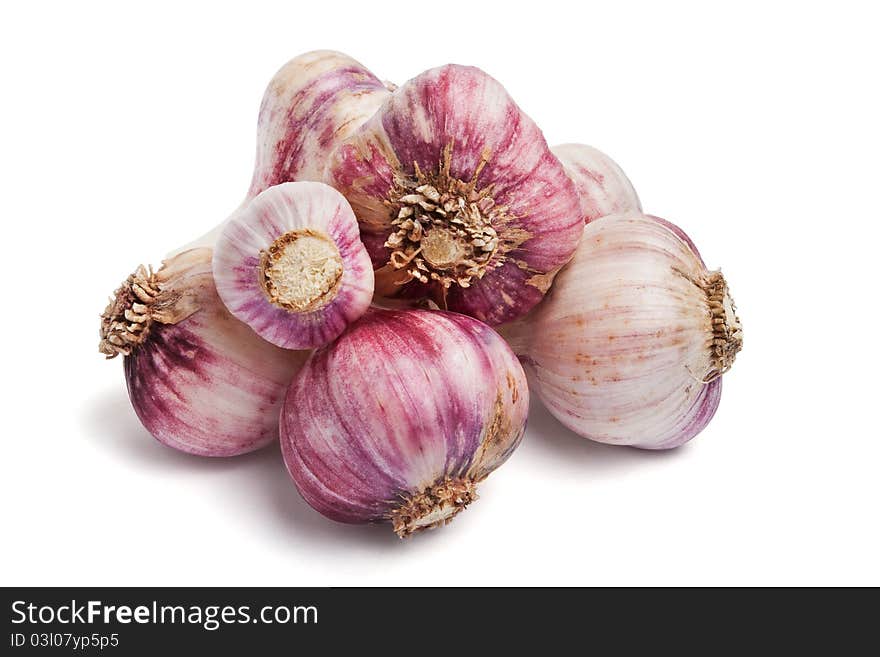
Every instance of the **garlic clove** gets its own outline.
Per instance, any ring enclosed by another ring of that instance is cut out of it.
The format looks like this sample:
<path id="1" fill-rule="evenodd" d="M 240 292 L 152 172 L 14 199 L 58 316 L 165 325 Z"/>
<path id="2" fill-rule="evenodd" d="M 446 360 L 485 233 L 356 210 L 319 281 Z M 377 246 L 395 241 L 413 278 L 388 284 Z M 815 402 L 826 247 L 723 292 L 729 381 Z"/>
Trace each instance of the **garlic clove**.
<path id="1" fill-rule="evenodd" d="M 251 329 L 230 315 L 217 295 L 211 273 L 211 250 L 197 248 L 167 260 L 157 272 L 141 267 L 121 285 L 102 317 L 100 351 L 110 358 L 123 354 L 125 377 L 131 402 L 144 427 L 162 443 L 188 453 L 207 456 L 231 456 L 253 451 L 277 439 L 277 415 L 289 380 L 305 361 L 308 353 L 283 350 L 259 338 Z M 137 303 L 147 307 L 133 324 L 122 319 Z"/>
<path id="2" fill-rule="evenodd" d="M 337 148 L 327 168 L 327 180 L 347 197 L 357 215 L 377 273 L 377 290 L 399 290 L 398 295 L 432 299 L 441 307 L 467 314 L 494 325 L 520 317 L 541 300 L 557 270 L 569 260 L 583 231 L 582 213 L 576 191 L 536 125 L 520 110 L 499 83 L 477 68 L 450 65 L 428 71 L 401 86 L 364 125 Z M 418 240 L 411 239 L 411 230 L 394 223 L 403 208 L 409 207 L 425 229 Z M 395 269 L 411 268 L 426 272 L 427 286 L 416 276 L 388 285 L 379 278 Z M 395 233 L 400 239 L 388 240 Z"/>
<path id="3" fill-rule="evenodd" d="M 324 345 L 337 337 L 349 323 L 361 316 L 369 306 L 373 295 L 374 277 L 370 259 L 360 240 L 356 218 L 344 197 L 329 186 L 315 182 L 290 182 L 269 188 L 231 218 L 222 231 L 214 250 L 213 271 L 218 293 L 231 313 L 272 344 L 289 349 L 308 349 Z"/>
<path id="4" fill-rule="evenodd" d="M 618 164 L 604 153 L 593 147 L 583 144 L 569 144 L 555 145 L 551 150 L 563 165 L 568 175 L 572 180 L 578 193 L 585 221 L 589 222 L 604 216 L 632 212 L 641 212 L 641 204 L 633 185 Z"/>
<path id="5" fill-rule="evenodd" d="M 528 390 L 522 366 L 500 336 L 484 324 L 465 316 L 441 311 L 371 309 L 332 344 L 316 351 L 292 382 L 281 412 L 282 451 L 289 471 L 299 492 L 312 507 L 332 520 L 350 523 L 389 522 L 400 537 L 446 523 L 476 498 L 475 487 L 510 456 L 522 438 L 528 410 Z"/>
<path id="6" fill-rule="evenodd" d="M 721 398 L 720 376 L 729 370 L 742 345 L 742 328 L 723 275 L 708 270 L 680 228 L 671 229 L 668 222 L 634 213 L 604 217 L 589 223 L 573 260 L 557 275 L 551 294 L 527 317 L 501 329 L 526 366 L 534 390 L 554 416 L 578 434 L 597 441 L 653 449 L 672 448 L 690 440 L 709 423 Z"/>

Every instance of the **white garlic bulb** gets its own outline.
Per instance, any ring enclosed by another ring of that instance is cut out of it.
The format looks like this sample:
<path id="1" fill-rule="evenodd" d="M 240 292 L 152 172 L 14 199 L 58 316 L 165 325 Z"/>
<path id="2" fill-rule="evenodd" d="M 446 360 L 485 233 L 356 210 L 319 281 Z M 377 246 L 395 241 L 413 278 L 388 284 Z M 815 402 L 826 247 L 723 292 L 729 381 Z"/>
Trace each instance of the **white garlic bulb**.
<path id="1" fill-rule="evenodd" d="M 548 296 L 529 316 L 501 330 L 523 361 L 538 395 L 555 417 L 578 434 L 601 442 L 653 449 L 671 448 L 686 442 L 706 426 L 717 408 L 721 390 L 720 376 L 728 371 L 742 345 L 742 329 L 724 278 L 719 271 L 708 271 L 687 237 L 675 226 L 656 218 L 635 213 L 605 217 L 587 224 L 584 237 L 572 261 L 559 273 Z"/>

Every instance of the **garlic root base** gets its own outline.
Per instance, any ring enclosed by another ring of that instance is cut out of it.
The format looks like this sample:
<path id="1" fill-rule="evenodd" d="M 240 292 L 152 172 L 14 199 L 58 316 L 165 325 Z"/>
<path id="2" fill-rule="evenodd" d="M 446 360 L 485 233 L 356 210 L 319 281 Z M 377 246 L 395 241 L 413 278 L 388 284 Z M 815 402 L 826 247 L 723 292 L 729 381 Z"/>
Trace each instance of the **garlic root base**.
<path id="1" fill-rule="evenodd" d="M 401 538 L 405 538 L 416 532 L 448 524 L 459 513 L 478 498 L 475 481 L 469 479 L 447 478 L 408 498 L 399 506 L 391 512 L 390 517 L 394 532 Z"/>

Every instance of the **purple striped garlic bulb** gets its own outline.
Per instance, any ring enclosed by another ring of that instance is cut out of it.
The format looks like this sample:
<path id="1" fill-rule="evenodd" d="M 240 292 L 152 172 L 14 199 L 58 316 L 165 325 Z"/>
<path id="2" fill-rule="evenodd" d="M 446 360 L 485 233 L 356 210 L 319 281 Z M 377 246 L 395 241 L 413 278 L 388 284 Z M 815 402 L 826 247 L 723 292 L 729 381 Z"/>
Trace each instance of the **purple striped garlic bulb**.
<path id="1" fill-rule="evenodd" d="M 231 456 L 253 451 L 277 439 L 278 412 L 289 381 L 306 359 L 307 352 L 287 351 L 271 345 L 229 314 L 217 295 L 211 272 L 211 250 L 194 248 L 165 261 L 157 273 L 142 266 L 122 283 L 102 316 L 100 351 L 108 358 L 124 355 L 124 371 L 131 403 L 145 428 L 160 442 L 185 452 L 207 456 Z"/>
<path id="2" fill-rule="evenodd" d="M 525 115 L 498 82 L 477 68 L 449 65 L 425 72 L 397 89 L 378 111 L 336 150 L 327 169 L 327 181 L 347 197 L 360 221 L 362 238 L 374 260 L 377 293 L 385 297 L 430 298 L 442 308 L 471 315 L 494 326 L 520 317 L 541 300 L 558 270 L 570 259 L 583 231 L 582 211 L 575 188 L 534 122 Z"/>
<path id="3" fill-rule="evenodd" d="M 312 51 L 294 58 L 276 73 L 265 92 L 259 114 L 256 164 L 249 195 L 249 199 L 273 185 L 295 180 L 322 181 L 328 155 L 347 137 L 376 112 L 390 94 L 384 83 L 358 62 L 344 54 L 332 51 Z"/>
<path id="4" fill-rule="evenodd" d="M 600 442 L 656 449 L 677 447 L 697 435 L 710 421 L 720 401 L 722 375 L 729 370 L 742 346 L 742 329 L 726 282 L 720 271 L 708 271 L 687 236 L 670 222 L 636 214 L 604 217 L 588 224 L 576 255 L 558 276 L 547 298 L 527 317 L 504 328 L 505 336 L 524 363 L 534 390 L 557 419 L 580 435 Z"/>
<path id="5" fill-rule="evenodd" d="M 607 215 L 641 212 L 641 205 L 637 194 L 632 184 L 619 165 L 608 156 L 592 146 L 581 144 L 561 144 L 550 149 L 562 164 L 574 184 L 581 203 L 582 212 L 586 223 Z"/>
<path id="6" fill-rule="evenodd" d="M 528 410 L 528 390 L 522 366 L 500 336 L 486 325 L 468 317 L 441 311 L 372 309 L 335 342 L 315 352 L 291 384 L 281 412 L 281 442 L 285 462 L 299 492 L 312 507 L 332 520 L 349 523 L 390 522 L 398 536 L 445 524 L 476 498 L 475 486 L 508 458 L 522 438 Z"/>
<path id="7" fill-rule="evenodd" d="M 347 325 L 365 313 L 372 300 L 374 278 L 370 259 L 360 240 L 357 221 L 345 197 L 330 187 L 320 182 L 290 182 L 271 187 L 261 193 L 226 223 L 215 245 L 213 257 L 213 273 L 218 293 L 231 313 L 272 344 L 289 349 L 309 349 L 324 345 L 337 337 Z"/>
<path id="8" fill-rule="evenodd" d="M 373 114 L 390 94 L 385 85 L 365 67 L 347 55 L 338 52 L 322 50 L 305 53 L 289 61 L 275 75 L 269 83 L 263 97 L 258 117 L 256 159 L 250 187 L 240 209 L 261 192 L 274 185 L 292 181 L 322 181 L 329 154 Z M 222 224 L 176 252 L 199 246 L 212 247 Z"/>

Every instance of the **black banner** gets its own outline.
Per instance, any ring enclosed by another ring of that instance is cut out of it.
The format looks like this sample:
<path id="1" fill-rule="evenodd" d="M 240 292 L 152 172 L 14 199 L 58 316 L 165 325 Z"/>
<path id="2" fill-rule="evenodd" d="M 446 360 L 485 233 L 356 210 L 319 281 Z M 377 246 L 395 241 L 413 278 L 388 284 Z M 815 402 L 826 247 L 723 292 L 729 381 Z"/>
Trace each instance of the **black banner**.
<path id="1" fill-rule="evenodd" d="M 3 588 L 4 655 L 32 652 L 133 654 L 195 650 L 243 651 L 318 648 L 335 653 L 353 645 L 417 652 L 421 642 L 433 646 L 466 645 L 469 655 L 477 646 L 494 647 L 530 636 L 546 647 L 578 646 L 578 651 L 611 644 L 615 652 L 644 647 L 703 648 L 702 654 L 713 654 L 722 647 L 753 651 L 775 647 L 786 650 L 797 644 L 829 648 L 839 655 L 841 648 L 859 641 L 871 629 L 877 608 L 874 590 L 869 593 L 872 603 L 861 605 L 852 591 L 659 589 L 416 589 L 204 588 Z M 709 635 L 712 645 L 703 643 Z"/>

